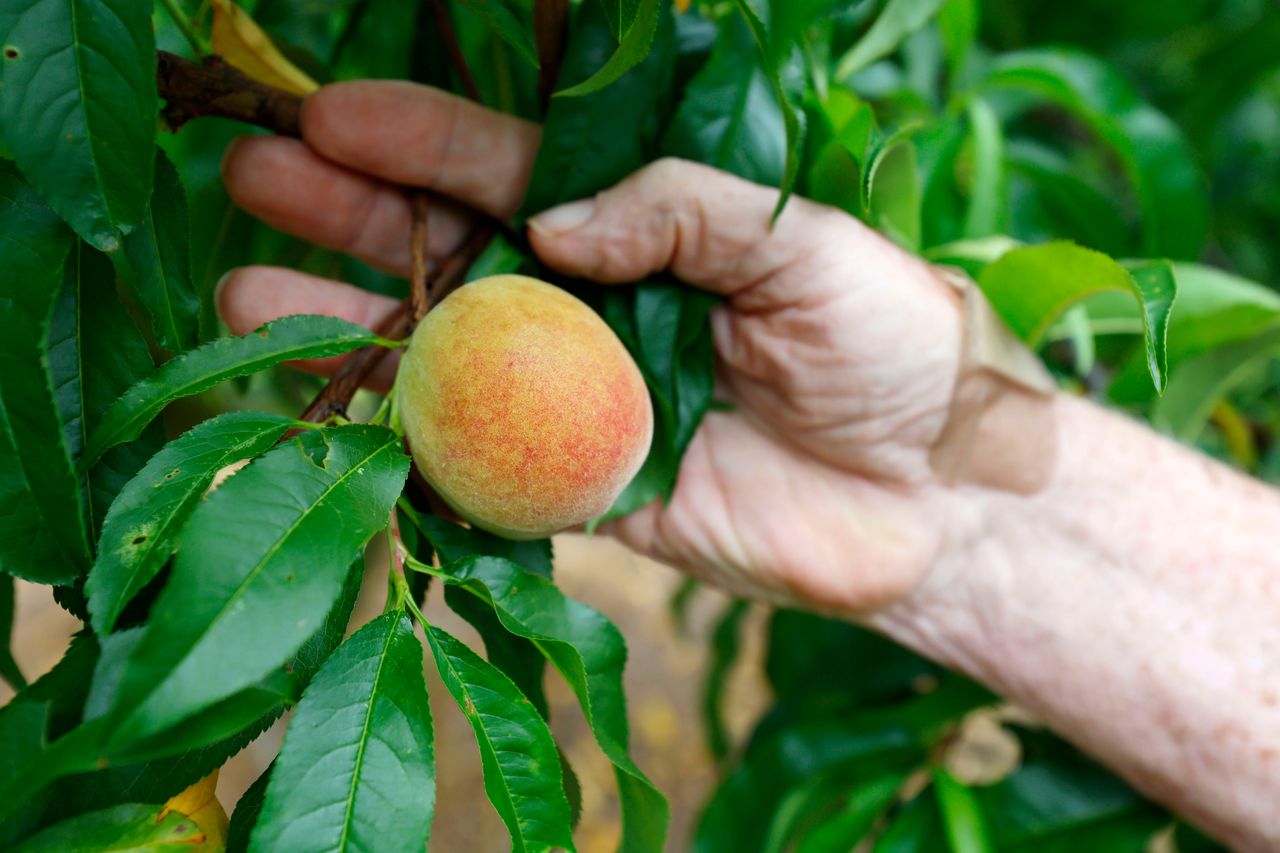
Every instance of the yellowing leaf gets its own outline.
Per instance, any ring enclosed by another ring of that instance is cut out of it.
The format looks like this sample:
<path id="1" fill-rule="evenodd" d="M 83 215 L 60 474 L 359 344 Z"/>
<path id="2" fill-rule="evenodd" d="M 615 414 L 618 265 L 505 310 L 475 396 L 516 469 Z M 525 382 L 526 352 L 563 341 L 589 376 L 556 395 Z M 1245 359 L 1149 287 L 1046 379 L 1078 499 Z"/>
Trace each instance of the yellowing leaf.
<path id="1" fill-rule="evenodd" d="M 691 0 L 673 0 L 675 6 L 680 13 L 687 12 L 691 5 Z"/>
<path id="2" fill-rule="evenodd" d="M 229 821 L 228 816 L 216 796 L 217 770 L 173 797 L 166 803 L 159 816 L 162 821 L 170 812 L 180 814 L 192 821 L 204 834 L 204 842 L 198 849 L 202 851 L 216 851 L 225 849 Z"/>
<path id="3" fill-rule="evenodd" d="M 213 0 L 212 43 L 215 51 L 230 64 L 255 80 L 300 95 L 306 95 L 319 88 L 319 84 L 283 56 L 268 36 L 245 11 L 230 0 Z"/>

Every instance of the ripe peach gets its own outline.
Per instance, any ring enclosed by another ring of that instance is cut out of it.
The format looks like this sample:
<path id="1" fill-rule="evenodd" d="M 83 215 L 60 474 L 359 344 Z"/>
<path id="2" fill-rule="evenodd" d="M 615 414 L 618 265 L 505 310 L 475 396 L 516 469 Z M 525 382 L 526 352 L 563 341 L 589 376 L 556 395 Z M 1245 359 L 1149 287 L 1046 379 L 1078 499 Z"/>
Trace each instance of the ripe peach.
<path id="1" fill-rule="evenodd" d="M 644 380 L 620 340 L 593 310 L 564 290 L 536 279 L 517 275 L 498 275 L 468 283 L 446 298 L 420 323 L 402 360 L 399 377 L 400 418 L 416 462 L 424 477 L 462 517 L 482 528 L 512 539 L 538 538 L 589 521 L 607 510 L 642 465 L 652 439 L 653 413 Z"/>

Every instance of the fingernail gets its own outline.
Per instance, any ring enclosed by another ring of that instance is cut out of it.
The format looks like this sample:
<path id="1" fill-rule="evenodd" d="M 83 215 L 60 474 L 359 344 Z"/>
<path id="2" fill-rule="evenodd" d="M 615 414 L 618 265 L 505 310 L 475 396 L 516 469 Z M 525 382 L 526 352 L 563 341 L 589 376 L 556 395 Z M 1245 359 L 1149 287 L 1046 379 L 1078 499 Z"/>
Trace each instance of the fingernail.
<path id="1" fill-rule="evenodd" d="M 573 230 L 585 224 L 594 214 L 597 203 L 592 199 L 584 199 L 552 208 L 531 218 L 529 222 L 530 227 L 541 232 L 552 234 L 562 234 Z"/>

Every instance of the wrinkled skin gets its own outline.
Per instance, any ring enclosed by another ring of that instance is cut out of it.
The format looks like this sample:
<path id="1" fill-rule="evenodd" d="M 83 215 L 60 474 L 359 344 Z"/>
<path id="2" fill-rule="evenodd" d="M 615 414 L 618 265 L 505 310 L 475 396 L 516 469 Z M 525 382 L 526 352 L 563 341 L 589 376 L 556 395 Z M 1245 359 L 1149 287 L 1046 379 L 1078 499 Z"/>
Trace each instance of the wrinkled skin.
<path id="1" fill-rule="evenodd" d="M 944 543 L 945 491 L 928 470 L 927 453 L 943 427 L 956 374 L 961 332 L 959 299 L 928 268 L 842 212 L 795 198 L 770 230 L 777 192 L 692 163 L 670 160 L 653 164 L 600 196 L 533 219 L 529 239 L 544 262 L 565 273 L 604 282 L 628 282 L 665 268 L 688 283 L 727 297 L 712 318 L 718 362 L 718 395 L 736 408 L 710 414 L 687 453 L 674 497 L 606 527 L 631 547 L 740 594 L 834 612 L 865 612 L 903 596 L 920 581 Z M 519 206 L 538 145 L 539 128 L 422 87 L 399 83 L 352 82 L 328 86 L 308 100 L 302 115 L 303 141 L 261 137 L 239 140 L 223 164 L 227 189 L 242 206 L 274 226 L 398 273 L 407 272 L 408 205 L 394 183 L 427 187 L 454 201 L 436 204 L 430 220 L 431 252 L 442 257 L 460 242 L 475 211 L 506 218 Z M 279 269 L 254 267 L 235 271 L 221 285 L 219 311 L 234 331 L 245 331 L 270 318 L 294 312 L 330 313 L 372 325 L 393 303 L 340 283 Z M 395 366 L 384 366 L 373 384 L 386 388 Z M 330 373 L 337 365 L 331 360 L 304 366 Z"/>

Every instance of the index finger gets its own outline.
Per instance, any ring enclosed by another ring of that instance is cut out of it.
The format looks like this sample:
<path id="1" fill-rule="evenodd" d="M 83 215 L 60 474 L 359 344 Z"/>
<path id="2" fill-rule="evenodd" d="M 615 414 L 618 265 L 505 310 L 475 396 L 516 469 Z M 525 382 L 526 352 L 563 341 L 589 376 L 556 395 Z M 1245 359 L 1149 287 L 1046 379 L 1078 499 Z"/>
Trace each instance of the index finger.
<path id="1" fill-rule="evenodd" d="M 514 214 L 522 202 L 537 153 L 541 132 L 537 125 L 483 107 L 447 92 L 403 81 L 351 81 L 327 85 L 305 99 L 301 117 L 302 136 L 308 145 L 327 159 L 393 183 L 431 189 L 498 218 L 506 219 Z"/>

